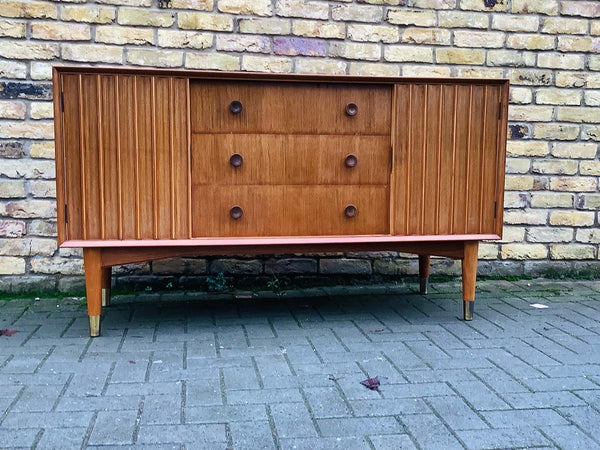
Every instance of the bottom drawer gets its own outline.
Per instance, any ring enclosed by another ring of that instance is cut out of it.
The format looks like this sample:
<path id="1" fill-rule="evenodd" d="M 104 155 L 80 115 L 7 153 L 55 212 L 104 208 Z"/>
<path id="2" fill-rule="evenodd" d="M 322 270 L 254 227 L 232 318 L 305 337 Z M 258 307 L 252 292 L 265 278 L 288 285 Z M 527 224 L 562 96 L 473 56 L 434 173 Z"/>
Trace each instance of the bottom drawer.
<path id="1" fill-rule="evenodd" d="M 219 237 L 286 236 L 351 235 L 370 234 L 389 234 L 389 214 L 388 207 L 389 191 L 387 186 L 198 186 L 193 187 L 192 200 L 192 217 L 193 237 Z"/>

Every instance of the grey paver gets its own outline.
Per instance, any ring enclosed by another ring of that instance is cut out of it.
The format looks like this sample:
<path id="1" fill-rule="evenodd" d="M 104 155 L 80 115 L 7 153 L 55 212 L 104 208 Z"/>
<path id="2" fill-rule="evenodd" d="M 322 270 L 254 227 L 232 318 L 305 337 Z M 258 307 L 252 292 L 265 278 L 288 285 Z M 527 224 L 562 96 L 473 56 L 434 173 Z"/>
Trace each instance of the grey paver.
<path id="1" fill-rule="evenodd" d="M 469 449 L 497 449 L 520 448 L 548 446 L 552 446 L 552 443 L 538 431 L 530 426 L 525 428 L 491 429 L 484 433 L 478 430 L 457 431 L 457 434 Z"/>

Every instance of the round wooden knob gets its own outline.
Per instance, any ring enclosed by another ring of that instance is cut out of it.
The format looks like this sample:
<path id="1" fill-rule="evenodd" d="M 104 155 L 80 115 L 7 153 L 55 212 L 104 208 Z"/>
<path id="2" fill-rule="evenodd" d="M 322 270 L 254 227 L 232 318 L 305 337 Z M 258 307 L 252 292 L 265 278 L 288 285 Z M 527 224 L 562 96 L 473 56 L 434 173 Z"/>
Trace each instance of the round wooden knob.
<path id="1" fill-rule="evenodd" d="M 346 156 L 345 160 L 345 164 L 347 168 L 352 168 L 356 166 L 358 162 L 358 160 L 356 156 L 352 154 L 350 154 Z"/>
<path id="2" fill-rule="evenodd" d="M 235 100 L 230 103 L 229 108 L 232 114 L 238 114 L 242 111 L 243 107 L 243 106 L 241 102 L 237 100 Z"/>
<path id="3" fill-rule="evenodd" d="M 354 218 L 356 216 L 357 212 L 357 208 L 353 205 L 349 205 L 345 208 L 344 212 L 346 217 L 350 218 Z"/>
<path id="4" fill-rule="evenodd" d="M 243 209 L 239 206 L 235 206 L 230 209 L 230 216 L 235 220 L 236 220 L 240 219 L 243 215 Z"/>
<path id="5" fill-rule="evenodd" d="M 243 162 L 243 158 L 241 154 L 235 153 L 236 154 L 231 155 L 230 160 L 229 159 L 231 166 L 232 166 L 236 168 L 241 166 Z"/>
<path id="6" fill-rule="evenodd" d="M 358 106 L 354 103 L 348 103 L 345 109 L 346 114 L 349 116 L 353 116 L 357 115 L 358 111 Z"/>

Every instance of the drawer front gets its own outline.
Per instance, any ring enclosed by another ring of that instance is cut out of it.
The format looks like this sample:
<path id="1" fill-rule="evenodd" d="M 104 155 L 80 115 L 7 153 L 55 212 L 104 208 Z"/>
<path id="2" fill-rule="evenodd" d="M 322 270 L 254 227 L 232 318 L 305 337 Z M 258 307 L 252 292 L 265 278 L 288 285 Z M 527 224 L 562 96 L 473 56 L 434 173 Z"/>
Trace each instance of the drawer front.
<path id="1" fill-rule="evenodd" d="M 388 204 L 389 192 L 386 186 L 221 186 L 196 186 L 193 190 L 192 219 L 193 237 L 241 237 L 264 236 L 308 236 L 331 235 L 389 234 L 389 221 Z"/>
<path id="2" fill-rule="evenodd" d="M 298 134 L 389 134 L 391 127 L 391 87 L 374 85 L 318 84 L 299 84 L 248 82 L 220 82 L 195 80 L 191 84 L 191 111 L 192 133 L 275 133 Z"/>
<path id="3" fill-rule="evenodd" d="M 388 136 L 319 136 L 305 135 L 196 134 L 192 135 L 192 178 L 194 184 L 239 185 L 290 184 L 389 184 L 390 161 L 391 157 L 390 140 Z"/>

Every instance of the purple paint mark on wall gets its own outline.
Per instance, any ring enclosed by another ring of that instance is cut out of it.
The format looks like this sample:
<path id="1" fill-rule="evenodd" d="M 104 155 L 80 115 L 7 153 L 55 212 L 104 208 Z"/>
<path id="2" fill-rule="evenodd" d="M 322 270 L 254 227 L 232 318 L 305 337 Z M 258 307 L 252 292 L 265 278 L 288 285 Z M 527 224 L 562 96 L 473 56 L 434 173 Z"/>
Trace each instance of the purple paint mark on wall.
<path id="1" fill-rule="evenodd" d="M 315 56 L 326 56 L 326 50 L 325 43 L 322 41 L 311 39 L 280 37 L 276 37 L 274 40 L 274 50 L 276 54 L 281 55 L 296 56 L 294 55 Z"/>

